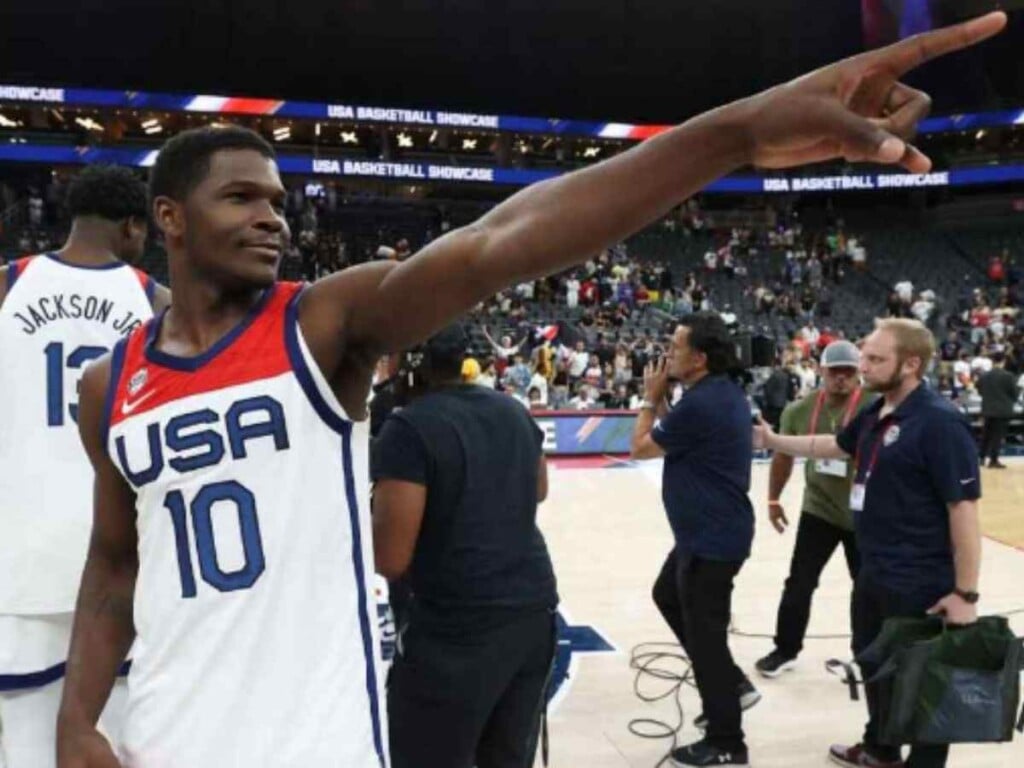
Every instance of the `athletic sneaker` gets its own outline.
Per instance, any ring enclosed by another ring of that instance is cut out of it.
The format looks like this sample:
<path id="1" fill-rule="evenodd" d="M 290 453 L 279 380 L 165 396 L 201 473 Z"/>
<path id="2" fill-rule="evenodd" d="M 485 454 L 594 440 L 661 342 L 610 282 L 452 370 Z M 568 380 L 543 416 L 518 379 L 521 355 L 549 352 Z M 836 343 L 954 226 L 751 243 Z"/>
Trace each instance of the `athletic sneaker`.
<path id="1" fill-rule="evenodd" d="M 739 684 L 738 689 L 741 711 L 747 710 L 754 706 L 761 700 L 762 696 L 748 679 L 744 678 L 742 682 Z M 706 730 L 707 726 L 707 718 L 703 712 L 695 718 L 694 723 L 695 727 L 702 730 Z"/>
<path id="2" fill-rule="evenodd" d="M 785 656 L 777 650 L 774 650 L 769 654 L 755 663 L 755 667 L 762 676 L 768 678 L 774 678 L 780 675 L 784 672 L 794 669 L 796 665 L 796 658 Z"/>
<path id="3" fill-rule="evenodd" d="M 852 746 L 838 745 L 831 746 L 829 753 L 830 760 L 838 765 L 850 768 L 904 768 L 904 762 L 900 760 L 892 761 L 881 760 L 869 754 L 863 744 L 857 744 Z"/>
<path id="4" fill-rule="evenodd" d="M 669 762 L 674 766 L 749 766 L 749 761 L 747 749 L 735 750 L 726 750 L 708 743 L 705 739 L 672 751 Z"/>

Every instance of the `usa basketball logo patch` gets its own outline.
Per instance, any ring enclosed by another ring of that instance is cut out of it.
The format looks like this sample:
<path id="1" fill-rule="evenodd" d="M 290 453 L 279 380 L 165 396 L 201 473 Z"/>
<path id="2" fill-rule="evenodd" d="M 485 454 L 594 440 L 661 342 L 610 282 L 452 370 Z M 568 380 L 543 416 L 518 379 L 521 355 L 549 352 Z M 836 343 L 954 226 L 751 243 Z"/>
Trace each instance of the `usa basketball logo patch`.
<path id="1" fill-rule="evenodd" d="M 897 442 L 900 436 L 900 429 L 898 425 L 893 425 L 884 433 L 883 442 L 886 447 L 888 447 Z"/>
<path id="2" fill-rule="evenodd" d="M 146 368 L 142 368 L 132 376 L 128 383 L 127 390 L 129 396 L 133 396 L 143 388 L 148 378 L 148 371 Z"/>

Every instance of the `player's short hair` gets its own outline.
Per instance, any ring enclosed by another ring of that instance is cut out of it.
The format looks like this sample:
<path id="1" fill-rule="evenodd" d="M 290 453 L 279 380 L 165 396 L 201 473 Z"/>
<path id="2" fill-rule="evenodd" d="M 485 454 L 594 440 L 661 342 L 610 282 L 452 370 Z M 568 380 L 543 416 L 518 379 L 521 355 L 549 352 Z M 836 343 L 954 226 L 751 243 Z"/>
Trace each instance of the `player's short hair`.
<path id="1" fill-rule="evenodd" d="M 205 177 L 209 171 L 211 157 L 218 151 L 229 150 L 252 150 L 271 160 L 276 159 L 276 154 L 270 144 L 257 133 L 239 126 L 209 126 L 183 131 L 166 142 L 160 151 L 151 172 L 149 184 L 150 200 L 163 196 L 182 201 Z"/>
<path id="2" fill-rule="evenodd" d="M 66 204 L 72 218 L 83 216 L 93 216 L 116 222 L 131 218 L 147 219 L 146 185 L 129 168 L 105 165 L 92 165 L 85 168 L 72 178 L 67 193 Z"/>

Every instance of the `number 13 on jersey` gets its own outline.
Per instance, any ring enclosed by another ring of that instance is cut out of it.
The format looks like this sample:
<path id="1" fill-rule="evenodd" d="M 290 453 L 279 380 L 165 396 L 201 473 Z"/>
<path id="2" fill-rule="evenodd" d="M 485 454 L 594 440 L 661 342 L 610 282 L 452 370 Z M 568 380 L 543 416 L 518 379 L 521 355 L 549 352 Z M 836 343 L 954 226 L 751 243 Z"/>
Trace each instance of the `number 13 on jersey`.
<path id="1" fill-rule="evenodd" d="M 65 385 L 67 371 L 81 371 L 87 363 L 102 356 L 108 352 L 107 347 L 86 345 L 76 347 L 65 359 L 63 342 L 53 342 L 45 347 L 47 392 L 47 424 L 51 427 L 59 427 L 65 425 Z M 67 410 L 73 422 L 77 423 L 78 407 L 77 403 L 68 403 Z M 79 378 L 75 378 L 77 391 Z"/>

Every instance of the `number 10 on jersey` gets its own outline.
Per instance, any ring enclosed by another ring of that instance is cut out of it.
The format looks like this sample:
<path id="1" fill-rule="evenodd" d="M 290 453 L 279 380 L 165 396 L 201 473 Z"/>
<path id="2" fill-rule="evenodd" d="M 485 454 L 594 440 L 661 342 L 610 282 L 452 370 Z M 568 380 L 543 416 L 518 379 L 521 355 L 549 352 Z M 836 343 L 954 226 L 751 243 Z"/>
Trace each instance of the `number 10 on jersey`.
<path id="1" fill-rule="evenodd" d="M 183 598 L 195 598 L 197 593 L 189 533 L 190 526 L 194 536 L 200 575 L 203 581 L 222 592 L 250 589 L 265 569 L 265 560 L 256 509 L 255 498 L 250 490 L 236 481 L 223 481 L 203 486 L 188 505 L 181 490 L 168 492 L 164 504 L 172 517 Z M 219 501 L 234 506 L 237 516 L 245 564 L 235 570 L 225 571 L 219 564 L 211 510 Z"/>

